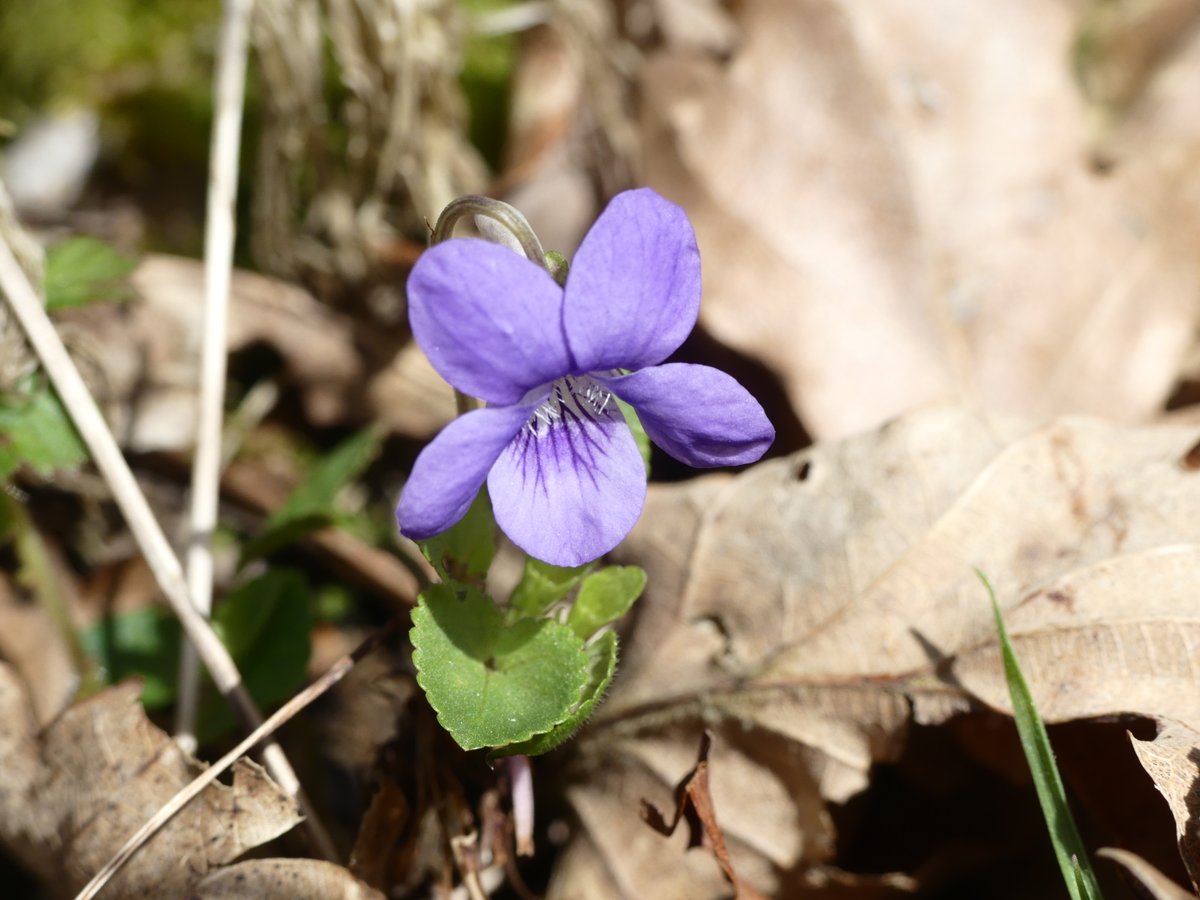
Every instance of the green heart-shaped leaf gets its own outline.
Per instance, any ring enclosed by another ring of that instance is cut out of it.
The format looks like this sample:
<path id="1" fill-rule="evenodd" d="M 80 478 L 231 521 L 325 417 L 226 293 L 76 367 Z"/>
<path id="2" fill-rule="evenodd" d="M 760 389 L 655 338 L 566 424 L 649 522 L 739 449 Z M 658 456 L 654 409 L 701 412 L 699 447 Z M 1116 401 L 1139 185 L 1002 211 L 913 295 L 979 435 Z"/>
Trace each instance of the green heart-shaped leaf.
<path id="1" fill-rule="evenodd" d="M 570 628 L 554 621 L 525 619 L 507 628 L 493 601 L 477 589 L 454 581 L 434 585 L 422 592 L 410 635 L 419 682 L 442 725 L 465 750 L 501 746 L 528 740 L 564 721 L 578 704 L 589 675 L 589 660 L 581 641 Z"/>
<path id="2" fill-rule="evenodd" d="M 528 756 L 536 756 L 550 751 L 569 739 L 592 714 L 605 694 L 615 672 L 618 655 L 618 642 L 616 633 L 611 631 L 604 634 L 586 648 L 590 663 L 589 680 L 583 691 L 581 702 L 571 714 L 547 733 L 537 735 L 527 741 L 502 747 L 489 754 L 489 761 L 500 757 L 521 754 Z"/>

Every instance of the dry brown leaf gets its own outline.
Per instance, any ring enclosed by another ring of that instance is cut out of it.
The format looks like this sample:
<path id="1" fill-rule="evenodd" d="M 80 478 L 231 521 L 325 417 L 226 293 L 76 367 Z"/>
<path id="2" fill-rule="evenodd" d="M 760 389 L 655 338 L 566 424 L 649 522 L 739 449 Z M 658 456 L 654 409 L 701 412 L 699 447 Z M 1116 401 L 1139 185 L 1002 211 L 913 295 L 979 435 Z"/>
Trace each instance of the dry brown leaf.
<path id="1" fill-rule="evenodd" d="M 597 212 L 597 200 L 591 179 L 583 164 L 577 124 L 585 97 L 583 90 L 584 58 L 564 29 L 545 25 L 533 28 L 523 35 L 511 85 L 511 102 L 503 173 L 493 187 L 496 194 L 522 211 L 546 248 L 569 254 L 576 247 Z"/>
<path id="2" fill-rule="evenodd" d="M 44 724 L 52 720 L 70 701 L 78 686 L 79 677 L 61 634 L 43 606 L 15 598 L 6 580 L 0 580 L 0 658 L 12 665 L 29 691 L 37 722 Z"/>
<path id="3" fill-rule="evenodd" d="M 1178 722 L 1166 722 L 1161 726 L 1159 734 L 1151 741 L 1141 741 L 1130 736 L 1137 757 L 1167 802 L 1175 821 L 1180 854 L 1195 886 L 1200 875 L 1200 731 Z"/>
<path id="4" fill-rule="evenodd" d="M 578 0 L 572 3 L 550 5 L 546 23 L 524 33 L 511 82 L 510 110 L 503 168 L 491 191 L 523 212 L 547 249 L 571 254 L 600 210 L 597 186 L 612 193 L 629 182 L 630 159 L 636 154 L 636 132 L 625 101 L 632 58 L 618 27 L 619 12 L 605 0 Z"/>
<path id="5" fill-rule="evenodd" d="M 367 418 L 405 436 L 428 437 L 454 416 L 453 396 L 414 344 L 375 347 L 372 354 L 392 361 L 375 373 L 360 342 L 384 338 L 358 335 L 352 319 L 325 306 L 294 284 L 239 270 L 232 278 L 227 345 L 232 353 L 259 342 L 274 349 L 284 360 L 286 381 L 300 391 L 307 414 L 318 427 Z M 131 278 L 139 297 L 119 306 L 101 305 L 72 310 L 63 317 L 74 326 L 81 361 L 99 400 L 123 445 L 135 451 L 184 450 L 193 444 L 203 297 L 203 268 L 200 261 L 152 254 L 144 259 Z"/>
<path id="6" fill-rule="evenodd" d="M 391 778 L 382 780 L 363 815 L 350 860 L 351 871 L 371 885 L 387 885 L 396 867 L 397 857 L 407 856 L 396 848 L 411 818 L 410 804 L 403 790 Z"/>
<path id="7" fill-rule="evenodd" d="M 147 256 L 130 277 L 138 297 L 120 306 L 98 305 L 71 311 L 66 319 L 81 326 L 89 340 L 81 355 L 95 393 L 123 445 L 137 451 L 185 449 L 193 444 L 203 305 L 203 267 L 199 261 L 169 256 Z M 360 381 L 364 372 L 348 341 L 348 326 L 301 289 L 254 273 L 236 272 L 232 278 L 228 344 L 232 352 L 259 340 L 275 348 L 289 364 L 289 375 L 305 388 L 311 411 L 320 422 L 338 402 L 347 382 Z"/>
<path id="8" fill-rule="evenodd" d="M 1154 900 L 1195 900 L 1195 895 L 1187 891 L 1172 881 L 1143 858 L 1131 852 L 1116 848 L 1105 848 L 1098 852 L 1099 856 L 1113 860 L 1126 868 L 1149 893 Z"/>
<path id="9" fill-rule="evenodd" d="M 425 355 L 415 343 L 410 342 L 400 349 L 388 366 L 372 377 L 367 386 L 369 404 L 376 421 L 383 427 L 402 436 L 424 438 L 431 437 L 456 416 L 453 389 L 437 374 Z"/>
<path id="10" fill-rule="evenodd" d="M 1068 65 L 1081 5 L 1025 2 L 998 5 L 900 0 L 863 4 L 823 0 L 753 0 L 740 6 L 741 41 L 731 61 L 671 51 L 651 60 L 642 75 L 648 181 L 688 208 L 697 228 L 707 279 L 702 320 L 715 336 L 779 371 L 809 432 L 825 438 L 855 433 L 937 397 L 966 396 L 1002 410 L 1040 418 L 1072 410 L 1137 421 L 1162 408 L 1200 317 L 1200 265 L 1190 247 L 1200 216 L 1199 139 L 1183 113 L 1154 118 L 1159 126 L 1111 173 L 1090 165 L 1091 118 Z M 1180 80 L 1169 83 L 1172 104 L 1197 121 L 1195 92 Z"/>
<path id="11" fill-rule="evenodd" d="M 913 404 L 947 394 L 950 379 L 929 314 L 913 204 L 889 121 L 886 97 L 855 50 L 846 17 L 832 2 L 754 2 L 743 6 L 741 47 L 728 65 L 689 54 L 664 55 L 649 61 L 641 78 L 646 101 L 646 174 L 649 182 L 686 208 L 696 227 L 704 265 L 705 291 L 701 322 L 717 337 L 780 372 L 807 427 L 814 435 L 833 436 L 868 427 Z"/>
<path id="12" fill-rule="evenodd" d="M 716 732 L 722 766 L 712 772 L 712 793 L 738 874 L 768 895 L 832 858 L 836 839 L 825 804 L 844 801 L 865 787 L 871 765 L 896 756 L 909 721 L 936 723 L 976 702 L 1009 708 L 987 598 L 971 567 L 980 567 L 994 584 L 1034 695 L 1048 721 L 1127 713 L 1200 725 L 1200 693 L 1192 648 L 1200 646 L 1200 607 L 1192 587 L 1200 578 L 1200 474 L 1180 463 L 1200 436 L 1196 425 L 1170 423 L 1134 429 L 1073 417 L 1032 432 L 1011 423 L 950 407 L 911 415 L 875 433 L 758 466 L 734 479 L 720 476 L 652 490 L 644 517 L 618 555 L 649 570 L 649 589 L 624 654 L 623 671 L 598 719 L 576 744 L 579 780 L 568 790 L 590 847 L 568 854 L 554 896 L 566 896 L 600 861 L 612 896 L 720 897 L 720 871 L 687 856 L 662 882 L 661 858 L 672 849 L 629 830 L 637 799 L 663 802 L 705 724 Z"/>
<path id="13" fill-rule="evenodd" d="M 1177 543 L 1164 534 L 1165 544 L 1138 551 L 1118 548 L 1120 555 L 1092 564 L 1076 564 L 1068 574 L 1047 581 L 1004 614 L 1022 667 L 1035 689 L 1039 711 L 1050 722 L 1130 711 L 1162 719 L 1178 719 L 1193 728 L 1200 728 L 1200 693 L 1189 688 L 1200 681 L 1192 643 L 1200 640 L 1200 612 L 1194 586 L 1200 575 L 1200 547 L 1194 533 L 1180 533 Z M 988 635 L 977 643 L 960 643 L 949 675 L 970 693 L 997 708 L 1008 709 L 1008 690 L 1001 671 L 999 649 Z M 1118 528 L 1140 516 L 1131 512 L 1128 520 L 1114 521 Z"/>
<path id="14" fill-rule="evenodd" d="M 262 859 L 239 863 L 216 871 L 204 878 L 188 894 L 189 900 L 312 900 L 383 900 L 384 895 L 356 879 L 344 868 L 327 862 L 309 859 Z"/>
<path id="15" fill-rule="evenodd" d="M 26 690 L 38 725 L 44 725 L 53 720 L 70 702 L 79 684 L 80 676 L 63 635 L 62 627 L 70 627 L 70 623 L 56 624 L 46 605 L 27 597 L 6 577 L 0 577 L 0 659 L 11 665 Z M 65 585 L 66 579 L 58 577 L 55 588 Z"/>
<path id="16" fill-rule="evenodd" d="M 739 900 L 762 900 L 762 895 L 739 879 L 730 860 L 724 838 L 717 820 L 715 807 L 709 789 L 709 756 L 712 744 L 712 734 L 706 730 L 702 736 L 697 762 L 675 787 L 675 811 L 669 824 L 656 807 L 644 801 L 642 805 L 642 818 L 652 828 L 667 837 L 672 836 L 682 820 L 687 824 L 689 849 L 705 847 L 710 850 Z"/>
<path id="17" fill-rule="evenodd" d="M 42 733 L 37 732 L 28 698 L 12 670 L 0 664 L 0 759 L 5 760 L 0 789 L 0 841 L 12 848 L 24 864 L 62 891 L 74 893 L 110 859 L 126 839 L 197 773 L 201 766 L 147 719 L 139 701 L 140 686 L 133 682 L 123 683 L 70 708 Z M 160 831 L 110 883 L 105 897 L 178 896 L 201 877 L 292 828 L 300 819 L 294 801 L 250 761 L 237 763 L 232 787 L 214 783 Z"/>

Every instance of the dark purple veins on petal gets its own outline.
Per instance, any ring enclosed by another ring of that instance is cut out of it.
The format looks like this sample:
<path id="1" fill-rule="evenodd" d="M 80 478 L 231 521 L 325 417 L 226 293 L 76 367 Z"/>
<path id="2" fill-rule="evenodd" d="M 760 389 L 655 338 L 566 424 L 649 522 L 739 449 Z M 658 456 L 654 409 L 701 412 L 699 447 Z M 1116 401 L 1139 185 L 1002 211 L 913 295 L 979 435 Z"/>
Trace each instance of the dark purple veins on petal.
<path id="1" fill-rule="evenodd" d="M 596 471 L 608 452 L 596 428 L 585 426 L 602 420 L 614 422 L 622 418 L 612 394 L 587 376 L 568 376 L 555 383 L 549 398 L 540 405 L 517 437 L 512 449 L 521 456 L 521 472 L 526 481 L 549 498 L 544 466 L 552 460 L 560 470 L 572 465 L 577 475 L 588 479 L 597 487 Z M 530 452 L 529 442 L 548 442 L 539 452 Z"/>
<path id="2" fill-rule="evenodd" d="M 488 482 L 498 523 L 514 542 L 537 558 L 558 565 L 577 565 L 594 559 L 611 549 L 630 529 L 640 513 L 645 493 L 645 470 L 631 434 L 611 393 L 588 376 L 567 376 L 551 385 L 549 397 L 539 406 L 493 467 Z"/>

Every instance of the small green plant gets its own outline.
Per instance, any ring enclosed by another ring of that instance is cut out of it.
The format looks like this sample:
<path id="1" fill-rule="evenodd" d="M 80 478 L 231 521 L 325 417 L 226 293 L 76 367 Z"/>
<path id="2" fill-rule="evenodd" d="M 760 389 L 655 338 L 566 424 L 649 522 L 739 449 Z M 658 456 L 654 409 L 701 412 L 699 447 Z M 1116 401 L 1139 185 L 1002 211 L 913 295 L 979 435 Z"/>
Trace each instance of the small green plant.
<path id="1" fill-rule="evenodd" d="M 365 470 L 378 453 L 381 440 L 378 430 L 368 428 L 352 435 L 313 462 L 305 478 L 242 548 L 237 585 L 215 609 L 212 625 L 239 666 L 252 697 L 264 707 L 282 702 L 303 684 L 310 654 L 312 625 L 318 609 L 317 589 L 302 571 L 277 564 L 256 572 L 253 565 L 322 529 L 353 524 L 338 508 L 337 495 Z M 150 711 L 165 708 L 176 701 L 181 630 L 175 617 L 166 609 L 153 607 L 108 616 L 81 634 L 83 645 L 99 663 L 110 684 L 134 675 L 143 678 L 143 703 Z M 218 737 L 234 727 L 234 718 L 217 692 L 208 689 L 201 703 L 197 733 L 203 741 Z"/>
<path id="2" fill-rule="evenodd" d="M 0 386 L 0 480 L 7 482 L 23 463 L 42 476 L 48 476 L 55 471 L 76 467 L 85 461 L 87 454 L 56 393 L 42 373 L 32 372 L 17 384 Z M 82 306 L 92 302 L 121 301 L 129 296 L 130 290 L 125 280 L 135 263 L 101 242 L 90 238 L 71 238 L 50 248 L 46 258 L 43 288 L 47 309 L 52 311 Z"/>
<path id="3" fill-rule="evenodd" d="M 417 542 L 442 580 L 421 593 L 411 635 L 417 679 L 442 724 L 464 749 L 490 749 L 491 758 L 543 754 L 571 736 L 598 705 L 615 672 L 619 640 L 608 627 L 628 612 L 645 588 L 645 572 L 627 567 L 590 568 L 629 533 L 641 514 L 646 494 L 650 443 L 694 468 L 742 465 L 758 460 L 774 440 L 774 430 L 758 402 L 730 376 L 706 366 L 666 362 L 697 322 L 701 284 L 696 238 L 684 211 L 648 189 L 619 193 L 584 238 L 572 262 L 545 251 L 519 211 L 491 199 L 467 196 L 447 206 L 433 231 L 433 246 L 420 257 L 407 282 L 409 320 L 414 337 L 434 367 L 458 393 L 461 413 L 420 453 L 399 500 L 396 517 L 401 533 Z M 522 580 L 507 601 L 489 596 L 486 578 L 500 531 L 527 555 Z M 470 215 L 495 242 L 451 239 L 454 223 Z"/>

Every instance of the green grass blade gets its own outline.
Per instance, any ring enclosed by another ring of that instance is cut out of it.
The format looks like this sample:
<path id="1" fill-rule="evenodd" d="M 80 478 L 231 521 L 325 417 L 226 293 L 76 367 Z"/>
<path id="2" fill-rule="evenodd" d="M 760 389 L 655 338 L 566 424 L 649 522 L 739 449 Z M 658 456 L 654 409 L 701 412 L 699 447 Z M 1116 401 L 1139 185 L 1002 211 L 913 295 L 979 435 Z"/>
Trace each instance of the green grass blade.
<path id="1" fill-rule="evenodd" d="M 985 575 L 976 570 L 989 595 L 993 609 L 1006 678 L 1021 744 L 1030 769 L 1051 840 L 1063 877 L 1072 900 L 1102 900 L 1099 885 L 1068 805 L 1064 788 L 1045 729 L 1011 644 L 995 594 Z"/>
<path id="2" fill-rule="evenodd" d="M 1073 854 L 1071 858 L 1073 879 L 1080 896 L 1094 900 L 1101 900 L 1100 894 L 1094 875 L 1089 868 L 1085 874 L 1084 865 L 1080 861 L 1080 857 Z"/>

